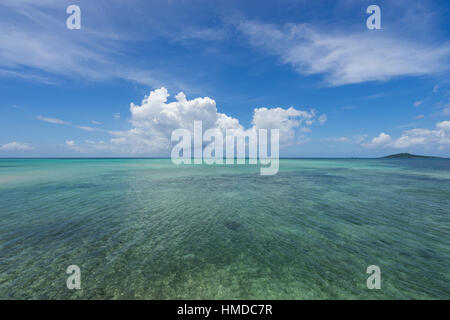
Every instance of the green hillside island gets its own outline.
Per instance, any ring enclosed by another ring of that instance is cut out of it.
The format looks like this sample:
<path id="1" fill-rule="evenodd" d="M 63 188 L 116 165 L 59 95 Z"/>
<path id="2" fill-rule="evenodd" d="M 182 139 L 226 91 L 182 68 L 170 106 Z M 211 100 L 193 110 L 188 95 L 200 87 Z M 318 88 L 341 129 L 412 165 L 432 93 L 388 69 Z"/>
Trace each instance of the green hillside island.
<path id="1" fill-rule="evenodd" d="M 441 157 L 431 156 L 415 155 L 407 153 L 399 153 L 397 154 L 389 155 L 382 158 L 387 159 L 426 159 L 435 158 L 439 158 Z"/>

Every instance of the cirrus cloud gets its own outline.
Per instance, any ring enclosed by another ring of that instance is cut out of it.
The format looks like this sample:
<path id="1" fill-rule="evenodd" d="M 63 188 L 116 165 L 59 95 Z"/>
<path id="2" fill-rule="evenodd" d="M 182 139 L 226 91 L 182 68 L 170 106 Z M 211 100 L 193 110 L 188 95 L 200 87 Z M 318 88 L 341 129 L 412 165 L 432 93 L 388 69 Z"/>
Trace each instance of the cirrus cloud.
<path id="1" fill-rule="evenodd" d="M 49 123 L 63 125 L 71 125 L 71 123 L 65 121 L 60 119 L 48 117 L 45 117 L 40 115 L 36 117 L 38 120 Z"/>
<path id="2" fill-rule="evenodd" d="M 282 63 L 290 65 L 299 73 L 305 75 L 312 75 L 319 74 L 324 75 L 325 82 L 330 86 L 337 86 L 360 83 L 370 81 L 385 81 L 397 76 L 417 76 L 434 74 L 449 69 L 450 44 L 446 43 L 439 45 L 428 45 L 415 39 L 407 39 L 388 33 L 375 34 L 371 32 L 369 37 L 368 31 L 357 33 L 332 33 L 328 30 L 322 31 L 309 24 L 286 24 L 281 26 L 253 21 L 245 21 L 238 24 L 238 29 L 249 41 L 252 46 L 265 51 L 272 55 L 278 56 Z"/>

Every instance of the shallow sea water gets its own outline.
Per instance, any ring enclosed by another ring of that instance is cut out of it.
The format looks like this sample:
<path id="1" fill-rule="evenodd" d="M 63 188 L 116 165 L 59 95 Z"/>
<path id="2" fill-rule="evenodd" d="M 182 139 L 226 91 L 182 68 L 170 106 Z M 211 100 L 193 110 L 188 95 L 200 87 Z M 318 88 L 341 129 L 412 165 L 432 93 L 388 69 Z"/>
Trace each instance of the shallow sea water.
<path id="1" fill-rule="evenodd" d="M 280 159 L 280 172 L 274 176 L 260 176 L 258 166 L 246 165 L 217 166 L 199 165 L 174 166 L 169 159 L 0 159 L 0 299 L 17 299 L 450 299 L 450 159 L 401 160 L 359 159 Z M 67 290 L 65 268 L 74 264 L 81 268 L 81 290 Z M 381 268 L 381 290 L 368 290 L 366 268 L 374 264 Z"/>

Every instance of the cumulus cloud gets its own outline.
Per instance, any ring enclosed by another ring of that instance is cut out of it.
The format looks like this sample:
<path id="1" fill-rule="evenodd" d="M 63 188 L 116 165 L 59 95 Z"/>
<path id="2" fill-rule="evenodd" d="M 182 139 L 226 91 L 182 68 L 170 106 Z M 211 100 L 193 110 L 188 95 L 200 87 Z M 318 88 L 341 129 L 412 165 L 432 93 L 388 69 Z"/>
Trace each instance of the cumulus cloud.
<path id="1" fill-rule="evenodd" d="M 309 128 L 317 118 L 315 109 L 307 110 L 299 110 L 293 107 L 285 109 L 280 107 L 272 108 L 263 107 L 254 109 L 251 128 L 244 128 L 237 119 L 218 111 L 215 100 L 208 97 L 200 97 L 189 100 L 182 91 L 175 96 L 175 101 L 168 102 L 169 93 L 165 87 L 153 91 L 143 99 L 140 105 L 130 103 L 130 119 L 131 129 L 124 131 L 108 131 L 114 137 L 110 139 L 110 147 L 133 153 L 149 153 L 154 152 L 158 153 L 170 151 L 171 142 L 171 134 L 176 129 L 182 128 L 192 131 L 194 121 L 202 121 L 203 131 L 212 128 L 217 128 L 225 134 L 227 129 L 233 129 L 243 132 L 260 129 L 280 129 L 280 144 L 283 146 L 296 143 L 305 143 L 306 138 L 299 139 L 300 133 L 311 131 Z"/>
<path id="2" fill-rule="evenodd" d="M 407 135 L 406 135 L 399 137 L 392 145 L 393 147 L 398 148 L 404 148 L 420 144 L 425 144 L 426 142 L 426 138 L 424 137 L 414 137 Z"/>
<path id="3" fill-rule="evenodd" d="M 441 121 L 443 122 L 438 122 L 436 125 L 437 128 L 447 133 L 450 131 L 450 121 Z"/>
<path id="4" fill-rule="evenodd" d="M 371 148 L 380 147 L 405 148 L 420 145 L 437 145 L 441 151 L 446 146 L 450 145 L 450 121 L 437 122 L 433 130 L 421 128 L 416 128 L 404 131 L 398 139 L 392 140 L 390 136 L 382 132 L 378 137 L 373 138 L 370 142 L 360 144 L 363 146 Z"/>
<path id="5" fill-rule="evenodd" d="M 377 137 L 375 137 L 369 142 L 363 143 L 362 146 L 370 148 L 374 148 L 382 146 L 385 146 L 392 141 L 390 135 L 384 133 L 380 133 Z"/>
<path id="6" fill-rule="evenodd" d="M 433 130 L 417 128 L 405 131 L 392 145 L 393 147 L 398 148 L 404 148 L 417 145 L 426 145 L 437 144 L 441 146 L 450 144 L 450 121 L 444 121 L 436 123 L 436 128 Z"/>
<path id="7" fill-rule="evenodd" d="M 5 151 L 27 151 L 32 150 L 35 148 L 33 146 L 27 143 L 13 141 L 0 146 L 0 150 Z"/>
<path id="8" fill-rule="evenodd" d="M 388 33 L 370 33 L 369 37 L 367 32 L 348 34 L 333 34 L 330 30 L 322 31 L 308 24 L 288 24 L 281 26 L 250 21 L 245 21 L 238 24 L 238 30 L 247 37 L 252 45 L 279 57 L 283 63 L 291 65 L 298 73 L 308 75 L 320 74 L 324 75 L 326 83 L 331 86 L 336 86 L 373 81 L 384 81 L 399 76 L 415 76 L 432 74 L 449 69 L 448 57 L 450 53 L 450 45 L 446 43 L 439 46 L 427 45 L 423 43 L 419 43 L 413 39 L 409 40 L 399 37 L 397 38 Z"/>
<path id="9" fill-rule="evenodd" d="M 292 107 L 285 109 L 279 107 L 270 109 L 266 108 L 258 108 L 254 109 L 253 119 L 252 122 L 254 130 L 259 129 L 279 129 L 280 135 L 280 145 L 290 145 L 294 140 L 297 133 L 297 129 L 301 127 L 304 120 L 306 125 L 312 125 L 312 120 L 315 116 L 315 110 L 305 111 L 296 109 Z M 304 127 L 303 132 L 310 131 Z"/>

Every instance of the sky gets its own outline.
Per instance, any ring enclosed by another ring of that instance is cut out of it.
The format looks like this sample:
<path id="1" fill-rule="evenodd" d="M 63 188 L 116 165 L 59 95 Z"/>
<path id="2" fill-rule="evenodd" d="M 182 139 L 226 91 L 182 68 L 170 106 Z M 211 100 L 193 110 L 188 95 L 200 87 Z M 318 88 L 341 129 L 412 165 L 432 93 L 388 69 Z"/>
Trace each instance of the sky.
<path id="1" fill-rule="evenodd" d="M 403 152 L 450 157 L 450 3 L 446 1 L 357 1 L 353 0 L 333 1 L 257 1 L 249 0 L 131 1 L 0 0 L 0 157 L 157 157 L 170 156 L 172 131 L 179 128 L 191 129 L 195 120 L 202 120 L 204 128 L 237 129 L 280 128 L 281 157 L 374 157 Z M 374 4 L 381 8 L 381 29 L 367 29 L 367 6 Z M 68 29 L 66 8 L 74 4 L 81 8 L 81 29 Z"/>

